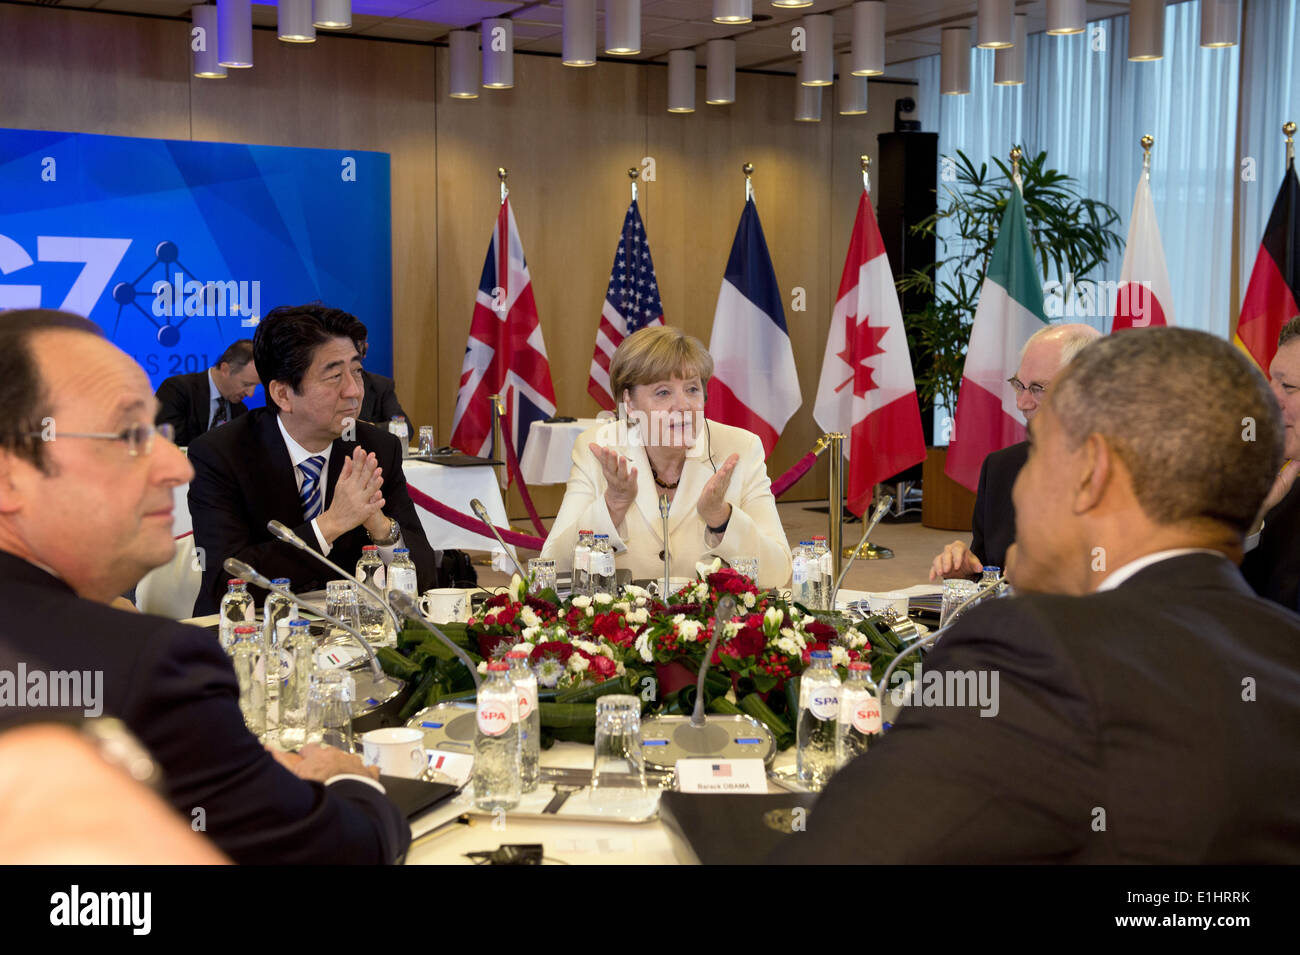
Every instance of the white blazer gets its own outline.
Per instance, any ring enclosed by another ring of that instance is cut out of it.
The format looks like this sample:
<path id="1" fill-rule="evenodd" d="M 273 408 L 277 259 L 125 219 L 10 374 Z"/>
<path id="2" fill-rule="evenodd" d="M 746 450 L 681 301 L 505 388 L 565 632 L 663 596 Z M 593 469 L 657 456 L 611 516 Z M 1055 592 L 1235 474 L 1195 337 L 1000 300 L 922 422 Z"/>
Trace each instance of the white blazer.
<path id="1" fill-rule="evenodd" d="M 696 561 L 717 556 L 729 562 L 738 557 L 758 557 L 760 586 L 784 587 L 791 578 L 791 554 L 771 490 L 761 439 L 744 429 L 709 421 L 706 429 L 702 429 L 695 449 L 688 453 L 669 513 L 670 575 L 694 578 Z M 570 571 L 579 530 L 585 529 L 608 535 L 618 568 L 630 569 L 634 579 L 663 577 L 662 528 L 657 491 L 644 447 L 637 444 L 617 444 L 618 426 L 611 424 L 589 429 L 578 438 L 573 451 L 573 464 L 564 499 L 541 554 L 556 561 L 557 571 Z M 638 493 L 635 505 L 628 508 L 622 525 L 614 526 L 604 499 L 607 483 L 602 468 L 589 447 L 590 442 L 618 449 L 637 470 Z M 705 484 L 733 452 L 740 456 L 724 499 L 733 506 L 727 527 L 722 537 L 710 534 L 695 505 Z"/>

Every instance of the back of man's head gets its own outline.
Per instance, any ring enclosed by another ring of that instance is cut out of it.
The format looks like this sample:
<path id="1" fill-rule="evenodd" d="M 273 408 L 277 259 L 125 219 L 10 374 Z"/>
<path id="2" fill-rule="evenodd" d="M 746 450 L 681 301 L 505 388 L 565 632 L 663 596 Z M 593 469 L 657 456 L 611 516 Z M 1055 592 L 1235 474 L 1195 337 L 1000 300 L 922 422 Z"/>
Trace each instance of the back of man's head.
<path id="1" fill-rule="evenodd" d="M 51 414 L 52 399 L 43 381 L 31 344 L 34 335 L 53 330 L 79 332 L 103 338 L 103 330 L 92 321 L 71 313 L 45 309 L 20 309 L 0 314 L 0 408 L 4 409 L 6 426 L 0 429 L 0 447 L 41 469 L 45 468 L 44 442 L 38 436 L 42 429 L 42 421 Z"/>
<path id="2" fill-rule="evenodd" d="M 253 341 L 253 356 L 258 375 L 266 390 L 267 404 L 278 411 L 269 387 L 272 381 L 283 381 L 299 394 L 304 376 L 310 367 L 316 349 L 329 340 L 339 337 L 349 338 L 360 348 L 367 338 L 367 327 L 350 313 L 317 302 L 296 306 L 280 306 L 271 310 L 259 323 Z"/>
<path id="3" fill-rule="evenodd" d="M 1279 414 L 1264 378 L 1240 351 L 1214 335 L 1180 328 L 1140 328 L 1105 337 L 1083 349 L 1054 382 L 1051 407 L 1068 441 L 1076 447 L 1094 433 L 1104 437 L 1128 470 L 1137 502 L 1149 519 L 1160 525 L 1215 521 L 1244 534 L 1252 523 L 1281 463 L 1283 434 Z"/>

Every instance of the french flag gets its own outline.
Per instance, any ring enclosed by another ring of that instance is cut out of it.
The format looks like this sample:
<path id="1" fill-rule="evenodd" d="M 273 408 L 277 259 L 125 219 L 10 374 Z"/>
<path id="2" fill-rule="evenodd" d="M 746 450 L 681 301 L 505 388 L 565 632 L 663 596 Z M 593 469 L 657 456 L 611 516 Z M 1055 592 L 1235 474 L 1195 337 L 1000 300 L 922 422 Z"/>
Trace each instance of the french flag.
<path id="1" fill-rule="evenodd" d="M 746 199 L 719 293 L 709 347 L 715 362 L 714 375 L 708 386 L 707 418 L 749 430 L 761 438 L 766 455 L 770 455 L 786 423 L 801 405 L 800 387 L 779 289 L 753 197 Z"/>

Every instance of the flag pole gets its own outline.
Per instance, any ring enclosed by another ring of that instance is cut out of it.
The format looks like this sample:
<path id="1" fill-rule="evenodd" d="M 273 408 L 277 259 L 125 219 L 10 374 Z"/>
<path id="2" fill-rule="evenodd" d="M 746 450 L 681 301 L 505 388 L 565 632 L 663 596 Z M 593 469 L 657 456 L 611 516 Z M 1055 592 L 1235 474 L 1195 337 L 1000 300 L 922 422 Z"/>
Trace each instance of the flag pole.
<path id="1" fill-rule="evenodd" d="M 504 489 L 509 487 L 509 476 L 506 461 L 502 417 L 505 409 L 503 396 L 499 394 L 489 395 L 492 413 L 492 432 L 493 438 L 492 457 L 501 461 L 502 469 L 498 474 L 498 481 Z"/>
<path id="2" fill-rule="evenodd" d="M 752 175 L 754 171 L 754 165 L 750 162 L 746 162 L 741 166 L 745 177 L 745 196 L 746 202 L 752 200 L 754 195 L 752 183 Z"/>
<path id="3" fill-rule="evenodd" d="M 1022 156 L 1022 149 L 1018 146 L 1013 146 L 1010 153 L 1010 157 L 1012 164 L 1012 179 L 1018 189 L 1023 195 L 1023 184 L 1020 172 L 1020 163 Z"/>
<path id="4" fill-rule="evenodd" d="M 1143 173 L 1148 183 L 1150 179 L 1151 151 L 1155 139 L 1149 134 L 1141 136 L 1140 143 L 1144 153 L 1143 160 Z"/>
<path id="5" fill-rule="evenodd" d="M 864 154 L 860 156 L 860 165 L 862 174 L 863 186 L 864 192 L 870 194 L 871 190 L 870 183 L 870 175 L 869 168 L 871 160 L 869 155 Z"/>
<path id="6" fill-rule="evenodd" d="M 1295 150 L 1294 137 L 1297 127 L 1295 121 L 1288 121 L 1283 126 L 1283 132 L 1285 136 L 1287 165 L 1288 170 L 1294 166 L 1295 156 Z"/>
<path id="7" fill-rule="evenodd" d="M 828 495 L 828 549 L 832 556 L 833 579 L 838 580 L 842 569 L 843 559 L 842 544 L 843 504 L 843 484 L 842 480 L 843 458 L 843 445 L 846 435 L 839 432 L 831 432 L 825 435 L 830 445 Z M 826 609 L 834 611 L 834 606 Z"/>
<path id="8" fill-rule="evenodd" d="M 507 184 L 508 170 L 504 167 L 498 167 L 497 173 L 500 183 L 500 200 L 503 204 L 505 202 L 509 193 Z"/>
<path id="9" fill-rule="evenodd" d="M 631 201 L 636 202 L 638 198 L 638 188 L 637 183 L 639 172 L 638 167 L 628 167 L 627 174 L 631 182 Z"/>

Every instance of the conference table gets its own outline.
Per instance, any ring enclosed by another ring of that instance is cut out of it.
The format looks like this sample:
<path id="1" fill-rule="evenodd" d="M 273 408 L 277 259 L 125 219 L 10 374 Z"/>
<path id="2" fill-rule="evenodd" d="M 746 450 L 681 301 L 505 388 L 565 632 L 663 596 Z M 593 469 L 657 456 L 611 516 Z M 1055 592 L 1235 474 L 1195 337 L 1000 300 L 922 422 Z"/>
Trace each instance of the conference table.
<path id="1" fill-rule="evenodd" d="M 487 466 L 455 467 L 415 460 L 406 460 L 402 464 L 407 483 L 452 508 L 472 517 L 470 501 L 476 498 L 483 503 L 495 524 L 508 527 L 508 519 L 495 467 Z M 501 555 L 503 549 L 493 538 L 452 524 L 417 506 L 417 510 L 427 538 L 434 549 L 453 549 L 483 551 Z M 189 484 L 174 489 L 174 534 L 179 537 L 193 530 L 187 499 Z"/>

